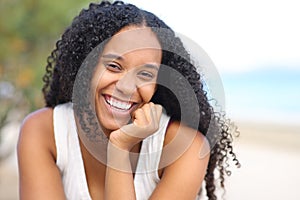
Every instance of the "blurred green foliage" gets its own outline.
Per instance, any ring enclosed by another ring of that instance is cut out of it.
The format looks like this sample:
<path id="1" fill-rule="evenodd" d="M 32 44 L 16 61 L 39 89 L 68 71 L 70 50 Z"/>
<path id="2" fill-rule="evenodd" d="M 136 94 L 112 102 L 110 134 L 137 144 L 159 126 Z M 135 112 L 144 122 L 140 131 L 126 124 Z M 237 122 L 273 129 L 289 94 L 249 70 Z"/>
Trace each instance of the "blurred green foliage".
<path id="1" fill-rule="evenodd" d="M 72 20 L 79 12 L 83 8 L 87 8 L 91 0 L 13 0 L 0 0 L 0 92 L 0 99 L 1 103 L 0 110 L 0 130 L 9 120 L 11 113 L 19 114 L 21 119 L 26 114 L 44 105 L 41 89 L 43 84 L 42 79 L 45 70 L 46 60 L 66 27 L 70 24 Z"/>

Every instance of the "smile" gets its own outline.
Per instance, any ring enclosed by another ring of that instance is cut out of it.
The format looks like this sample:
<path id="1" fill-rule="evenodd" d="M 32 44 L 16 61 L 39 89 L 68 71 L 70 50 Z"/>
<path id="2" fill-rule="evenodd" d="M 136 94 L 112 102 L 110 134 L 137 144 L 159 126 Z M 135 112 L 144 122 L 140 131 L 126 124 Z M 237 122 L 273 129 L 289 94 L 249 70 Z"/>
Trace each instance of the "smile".
<path id="1" fill-rule="evenodd" d="M 120 100 L 108 95 L 105 95 L 104 97 L 106 102 L 113 108 L 118 110 L 121 111 L 128 111 L 135 103 L 127 101 L 124 101 Z"/>

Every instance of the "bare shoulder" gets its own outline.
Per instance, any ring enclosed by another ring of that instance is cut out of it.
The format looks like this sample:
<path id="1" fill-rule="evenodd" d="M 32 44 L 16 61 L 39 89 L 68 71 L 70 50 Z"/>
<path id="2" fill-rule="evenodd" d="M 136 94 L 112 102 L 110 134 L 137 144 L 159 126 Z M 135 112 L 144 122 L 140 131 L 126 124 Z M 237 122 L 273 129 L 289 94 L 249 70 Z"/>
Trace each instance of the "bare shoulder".
<path id="1" fill-rule="evenodd" d="M 53 124 L 53 108 L 43 108 L 28 115 L 24 120 L 21 127 L 17 149 L 18 156 L 20 195 L 20 199 L 28 199 L 32 200 L 45 199 L 65 199 L 61 177 L 59 169 L 56 164 L 56 149 Z"/>
<path id="2" fill-rule="evenodd" d="M 161 180 L 155 190 L 150 199 L 195 199 L 205 177 L 210 155 L 209 150 L 209 146 L 205 137 L 202 133 L 179 122 L 171 122 L 168 127 L 166 132 L 163 150 L 160 165 L 163 169 Z M 190 187 L 185 187 L 187 183 Z"/>
<path id="3" fill-rule="evenodd" d="M 53 110 L 54 109 L 50 108 L 45 107 L 47 108 L 42 108 L 33 112 L 26 116 L 23 122 L 22 127 L 23 128 L 29 126 L 27 125 L 32 126 L 32 125 L 40 127 L 46 125 L 50 123 L 40 123 L 42 122 L 46 122 L 42 120 L 47 120 L 48 122 L 53 121 L 52 116 L 53 118 Z"/>
<path id="4" fill-rule="evenodd" d="M 167 129 L 164 144 L 164 146 L 169 145 L 174 145 L 179 143 L 183 143 L 184 145 L 188 145 L 189 147 L 193 147 L 193 146 L 201 148 L 208 148 L 207 151 L 209 151 L 208 143 L 206 137 L 200 132 L 199 131 L 189 127 L 177 121 L 175 121 L 170 123 Z"/>
<path id="5" fill-rule="evenodd" d="M 39 149 L 40 150 L 39 148 L 47 149 L 54 157 L 55 151 L 55 147 L 53 125 L 53 109 L 51 108 L 43 108 L 31 113 L 24 119 L 20 129 L 19 141 L 18 142 L 18 150 L 22 149 L 23 148 L 30 149 L 30 146 L 34 146 L 34 147 Z"/>

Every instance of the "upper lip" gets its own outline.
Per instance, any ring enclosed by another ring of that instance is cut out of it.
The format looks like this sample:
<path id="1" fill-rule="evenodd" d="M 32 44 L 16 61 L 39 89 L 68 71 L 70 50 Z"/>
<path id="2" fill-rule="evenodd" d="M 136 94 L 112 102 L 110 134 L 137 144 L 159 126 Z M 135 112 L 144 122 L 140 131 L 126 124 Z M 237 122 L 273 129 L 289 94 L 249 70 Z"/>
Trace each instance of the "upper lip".
<path id="1" fill-rule="evenodd" d="M 104 94 L 104 96 L 108 96 L 109 98 L 113 98 L 119 101 L 122 101 L 123 102 L 136 104 L 138 102 L 132 101 L 130 101 L 130 98 L 129 98 L 125 100 L 121 98 L 113 96 L 108 94 Z"/>

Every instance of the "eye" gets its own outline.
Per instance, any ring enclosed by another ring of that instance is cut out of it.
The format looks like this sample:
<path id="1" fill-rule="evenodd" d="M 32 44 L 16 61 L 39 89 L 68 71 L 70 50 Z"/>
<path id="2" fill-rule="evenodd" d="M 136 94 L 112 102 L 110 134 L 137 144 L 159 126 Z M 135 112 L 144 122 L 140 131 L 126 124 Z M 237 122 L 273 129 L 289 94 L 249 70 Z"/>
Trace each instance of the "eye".
<path id="1" fill-rule="evenodd" d="M 155 76 L 152 72 L 146 71 L 141 71 L 138 73 L 138 77 L 139 77 L 144 80 L 148 81 L 152 80 Z"/>
<path id="2" fill-rule="evenodd" d="M 122 69 L 118 64 L 114 63 L 104 63 L 105 68 L 110 71 L 115 72 L 120 72 Z"/>

